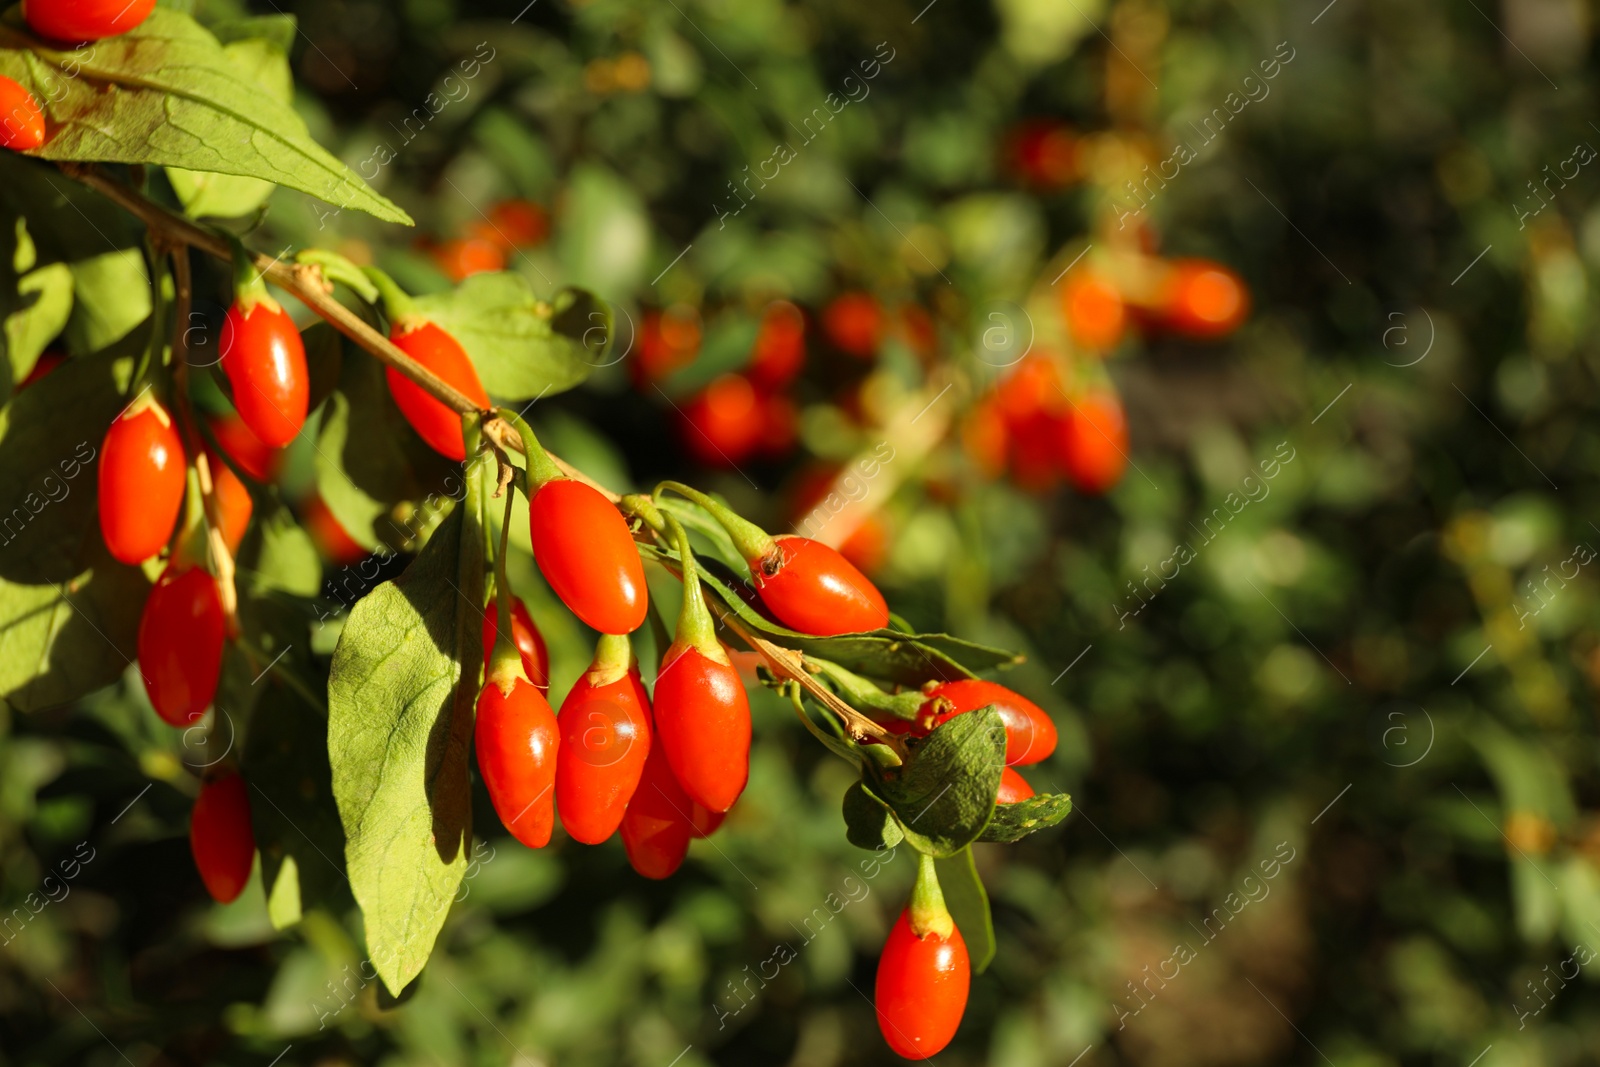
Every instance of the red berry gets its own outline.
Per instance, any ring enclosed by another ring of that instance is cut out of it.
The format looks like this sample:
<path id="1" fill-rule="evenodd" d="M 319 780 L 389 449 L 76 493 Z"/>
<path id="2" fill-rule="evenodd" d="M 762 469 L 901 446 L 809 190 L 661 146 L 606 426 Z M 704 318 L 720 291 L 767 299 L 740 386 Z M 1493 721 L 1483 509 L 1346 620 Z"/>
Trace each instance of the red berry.
<path id="1" fill-rule="evenodd" d="M 1035 792 L 1022 776 L 1010 767 L 1004 767 L 1002 773 L 996 799 L 997 804 L 1013 804 L 1033 797 Z"/>
<path id="2" fill-rule="evenodd" d="M 367 549 L 351 537 L 320 495 L 313 493 L 301 503 L 301 516 L 304 526 L 324 558 L 336 566 L 346 566 L 361 560 L 370 554 Z"/>
<path id="3" fill-rule="evenodd" d="M 764 311 L 759 331 L 754 345 L 748 372 L 751 379 L 767 390 L 779 390 L 792 381 L 802 368 L 805 358 L 805 321 L 800 309 L 788 300 L 773 301 Z"/>
<path id="4" fill-rule="evenodd" d="M 836 550 L 810 538 L 788 535 L 774 538 L 782 557 L 770 574 L 765 563 L 757 564 L 756 586 L 763 603 L 783 625 L 802 633 L 823 636 L 862 632 L 886 627 L 889 619 L 888 605 L 874 584 Z"/>
<path id="5" fill-rule="evenodd" d="M 191 850 L 198 870 L 209 894 L 219 903 L 226 904 L 236 899 L 249 879 L 256 849 L 251 821 L 248 788 L 243 778 L 235 772 L 228 772 L 202 784 L 192 811 L 190 830 Z"/>
<path id="6" fill-rule="evenodd" d="M 959 1026 L 967 1001 L 971 977 L 969 956 L 959 929 L 953 927 L 948 940 L 931 933 L 920 939 L 911 928 L 909 911 L 903 911 L 892 929 L 880 957 L 875 986 L 875 1008 L 881 1032 L 894 1052 L 907 1059 L 926 1059 L 938 1053 L 950 1042 Z"/>
<path id="7" fill-rule="evenodd" d="M 512 596 L 512 612 L 513 642 L 518 651 L 524 672 L 530 681 L 542 691 L 549 689 L 548 651 L 544 640 L 522 600 Z M 491 600 L 484 610 L 483 633 L 484 665 L 488 669 L 498 633 L 498 611 L 496 602 Z"/>
<path id="8" fill-rule="evenodd" d="M 864 292 L 845 292 L 836 297 L 823 311 L 823 329 L 834 346 L 848 354 L 865 359 L 872 359 L 876 354 L 885 329 L 884 312 L 876 298 Z"/>
<path id="9" fill-rule="evenodd" d="M 794 449 L 799 433 L 799 412 L 793 400 L 785 394 L 765 394 L 759 398 L 759 416 L 761 427 L 758 449 L 763 456 L 775 459 L 785 459 Z"/>
<path id="10" fill-rule="evenodd" d="M 67 43 L 87 42 L 126 33 L 140 25 L 151 13 L 157 0 L 23 0 L 23 17 L 34 31 L 44 37 Z"/>
<path id="11" fill-rule="evenodd" d="M 248 308 L 237 300 L 226 314 L 220 336 L 221 366 L 232 387 L 234 404 L 247 427 L 266 447 L 282 447 L 294 439 L 305 422 L 309 392 L 309 381 L 303 344 L 297 325 L 280 306 L 263 300 Z"/>
<path id="12" fill-rule="evenodd" d="M 1055 120 L 1036 119 L 1022 122 L 1010 134 L 1008 147 L 1012 168 L 1026 181 L 1047 188 L 1061 188 L 1071 183 L 1078 173 L 1078 153 L 1076 140 L 1070 128 Z"/>
<path id="13" fill-rule="evenodd" d="M 465 350 L 452 336 L 433 323 L 423 322 L 419 324 L 396 324 L 391 330 L 390 341 L 415 360 L 464 394 L 481 408 L 489 407 L 489 399 Z M 466 459 L 460 414 L 428 393 L 419 385 L 394 368 L 386 368 L 386 378 L 392 395 L 402 414 L 423 439 L 438 452 L 458 462 Z"/>
<path id="14" fill-rule="evenodd" d="M 556 798 L 562 824 L 575 840 L 596 845 L 608 839 L 617 829 L 640 782 L 651 746 L 649 698 L 635 667 L 609 682 L 595 684 L 593 671 L 580 678 L 564 700 L 558 718 L 561 734 L 557 765 Z"/>
<path id="15" fill-rule="evenodd" d="M 635 362 L 634 378 L 642 384 L 658 381 L 693 361 L 699 350 L 702 334 L 699 314 L 695 309 L 682 305 L 675 305 L 663 311 L 646 312 L 640 330 L 638 358 Z"/>
<path id="16" fill-rule="evenodd" d="M 202 716 L 215 695 L 226 633 L 224 615 L 215 579 L 202 567 L 181 566 L 175 562 L 168 565 L 148 597 L 141 616 L 137 639 L 138 663 L 151 703 L 163 720 L 174 726 L 187 727 Z"/>
<path id="17" fill-rule="evenodd" d="M 475 236 L 449 240 L 433 250 L 432 258 L 441 271 L 454 282 L 458 282 L 474 274 L 504 270 L 506 263 L 505 252 L 500 243 L 485 236 Z"/>
<path id="18" fill-rule="evenodd" d="M 1122 476 L 1127 462 L 1128 437 L 1125 417 L 1121 403 L 1115 395 L 1107 391 L 1088 394 L 1077 399 L 1070 410 L 1056 420 L 1058 459 L 1063 470 L 1074 486 L 1084 493 L 1101 494 L 1115 486 Z"/>
<path id="19" fill-rule="evenodd" d="M 682 436 L 687 449 L 699 462 L 708 466 L 725 468 L 734 467 L 761 447 L 765 430 L 761 400 L 749 380 L 742 375 L 726 374 L 715 379 L 707 388 L 684 404 Z"/>
<path id="20" fill-rule="evenodd" d="M 57 350 L 48 350 L 40 355 L 31 371 L 16 387 L 17 392 L 36 383 L 67 360 L 68 356 L 64 353 Z"/>
<path id="21" fill-rule="evenodd" d="M 1175 262 L 1161 301 L 1162 322 L 1170 329 L 1196 338 L 1215 338 L 1229 333 L 1242 323 L 1249 311 L 1249 293 L 1242 279 L 1231 270 L 1207 260 L 1180 260 Z"/>
<path id="22" fill-rule="evenodd" d="M 661 745 L 652 742 L 639 784 L 629 802 L 620 827 L 620 832 L 629 861 L 637 873 L 647 878 L 664 879 L 676 871 L 686 855 L 692 831 L 688 815 L 691 803 L 669 766 Z"/>
<path id="23" fill-rule="evenodd" d="M 605 634 L 629 634 L 643 622 L 649 602 L 642 562 L 622 514 L 597 489 L 571 478 L 555 478 L 535 490 L 529 504 L 531 542 L 540 571 L 562 602 L 586 624 Z"/>
<path id="24" fill-rule="evenodd" d="M 0 76 L 0 147 L 20 151 L 40 148 L 45 141 L 45 121 L 38 102 L 24 86 L 8 77 Z"/>
<path id="25" fill-rule="evenodd" d="M 657 737 L 674 775 L 690 798 L 715 813 L 726 812 L 742 792 L 748 779 L 751 723 L 748 699 L 735 669 L 726 662 L 718 662 L 692 646 L 675 645 L 669 649 L 656 682 L 654 706 Z"/>
<path id="26" fill-rule="evenodd" d="M 494 682 L 485 683 L 477 703 L 475 738 L 477 765 L 497 814 L 515 837 L 529 848 L 541 848 L 550 841 L 554 820 L 554 793 L 559 735 L 555 714 L 540 691 L 526 679 L 516 678 L 508 695 Z"/>
<path id="27" fill-rule="evenodd" d="M 266 445 L 255 435 L 236 413 L 211 419 L 208 424 L 219 445 L 247 475 L 259 482 L 275 481 L 282 456 L 281 450 Z"/>
<path id="28" fill-rule="evenodd" d="M 1057 728 L 1044 709 L 1011 690 L 994 682 L 975 679 L 939 683 L 925 692 L 931 702 L 940 697 L 951 706 L 937 716 L 936 724 L 941 724 L 960 714 L 993 704 L 1006 728 L 1006 765 L 1026 765 L 1040 762 L 1052 755 L 1057 743 Z"/>
<path id="29" fill-rule="evenodd" d="M 249 522 L 253 512 L 253 502 L 248 490 L 230 467 L 208 448 L 206 452 L 224 541 L 231 553 L 236 553 L 247 531 Z"/>
<path id="30" fill-rule="evenodd" d="M 171 416 L 159 402 L 147 399 L 133 403 L 112 422 L 103 442 L 98 480 L 100 524 L 104 540 L 113 557 L 124 563 L 136 564 L 158 553 L 170 538 L 184 497 L 186 482 L 184 451 Z"/>
<path id="31" fill-rule="evenodd" d="M 1062 310 L 1070 335 L 1079 346 L 1094 351 L 1102 351 L 1114 348 L 1123 336 L 1127 318 L 1125 305 L 1120 291 L 1106 278 L 1088 271 L 1080 271 L 1068 278 L 1063 286 L 1061 298 Z"/>
<path id="32" fill-rule="evenodd" d="M 714 812 L 698 803 L 691 801 L 690 815 L 691 835 L 695 838 L 706 838 L 712 835 L 726 819 L 728 812 Z"/>
<path id="33" fill-rule="evenodd" d="M 549 218 L 543 207 L 533 201 L 514 199 L 499 202 L 489 209 L 489 222 L 473 228 L 477 236 L 493 240 L 507 249 L 533 246 L 543 243 L 549 233 Z"/>

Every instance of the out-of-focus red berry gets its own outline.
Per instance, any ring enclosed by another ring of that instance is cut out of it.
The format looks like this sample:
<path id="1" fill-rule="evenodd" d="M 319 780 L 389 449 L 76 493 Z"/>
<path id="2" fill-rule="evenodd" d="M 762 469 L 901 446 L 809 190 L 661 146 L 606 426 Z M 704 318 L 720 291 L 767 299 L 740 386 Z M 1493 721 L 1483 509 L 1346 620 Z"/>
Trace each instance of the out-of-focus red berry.
<path id="1" fill-rule="evenodd" d="M 771 302 L 764 311 L 747 373 L 757 385 L 770 390 L 782 389 L 802 370 L 805 358 L 805 323 L 803 314 L 797 306 L 785 299 Z"/>
<path id="2" fill-rule="evenodd" d="M 1126 308 L 1121 294 L 1117 287 L 1101 275 L 1086 270 L 1072 273 L 1062 284 L 1061 303 L 1062 311 L 1069 333 L 1076 344 L 1089 351 L 1100 352 L 1114 348 L 1121 340 L 1125 331 L 1127 318 Z"/>
<path id="3" fill-rule="evenodd" d="M 700 348 L 702 335 L 699 312 L 685 305 L 675 305 L 663 311 L 651 311 L 646 313 L 641 324 L 637 356 L 633 363 L 635 379 L 642 385 L 660 381 L 675 371 L 692 363 Z"/>
<path id="4" fill-rule="evenodd" d="M 441 271 L 455 283 L 475 274 L 503 270 L 506 265 L 506 254 L 502 243 L 478 236 L 447 240 L 432 250 L 432 258 Z"/>
<path id="5" fill-rule="evenodd" d="M 868 293 L 851 291 L 840 294 L 825 309 L 823 315 L 823 328 L 830 342 L 843 352 L 864 359 L 875 358 L 885 329 L 885 318 L 883 310 L 877 299 Z"/>
<path id="6" fill-rule="evenodd" d="M 1237 328 L 1248 315 L 1250 303 L 1248 289 L 1236 273 L 1211 260 L 1175 260 L 1161 300 L 1161 317 L 1164 325 L 1179 333 L 1198 338 L 1213 338 L 1223 336 Z"/>
<path id="7" fill-rule="evenodd" d="M 1077 138 L 1071 128 L 1058 121 L 1049 119 L 1032 119 L 1018 124 L 1007 139 L 1008 161 L 1015 174 L 1028 183 L 1047 188 L 1063 188 L 1078 178 L 1078 147 Z"/>
<path id="8" fill-rule="evenodd" d="M 761 445 L 764 430 L 761 399 L 748 379 L 741 375 L 729 374 L 715 379 L 706 389 L 683 406 L 683 424 L 682 437 L 686 448 L 700 463 L 715 467 L 732 467 L 748 457 Z"/>

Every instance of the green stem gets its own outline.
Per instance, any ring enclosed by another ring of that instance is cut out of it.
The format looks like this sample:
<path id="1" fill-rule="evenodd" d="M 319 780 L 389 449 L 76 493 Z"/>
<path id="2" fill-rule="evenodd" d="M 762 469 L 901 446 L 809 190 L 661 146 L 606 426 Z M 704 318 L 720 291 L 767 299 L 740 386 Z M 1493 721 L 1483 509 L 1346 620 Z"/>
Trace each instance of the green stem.
<path id="1" fill-rule="evenodd" d="M 371 282 L 381 298 L 385 313 L 391 325 L 391 329 L 402 321 L 415 316 L 415 307 L 411 298 L 387 273 L 376 267 L 369 266 L 362 269 L 363 273 Z"/>
<path id="2" fill-rule="evenodd" d="M 954 923 L 945 904 L 934 865 L 934 857 L 925 853 L 919 853 L 919 863 L 917 876 L 908 907 L 910 926 L 920 939 L 931 934 L 948 941 L 954 930 Z"/>
<path id="3" fill-rule="evenodd" d="M 379 289 L 362 270 L 346 257 L 332 251 L 320 249 L 304 249 L 295 256 L 296 263 L 318 267 L 325 279 L 333 283 L 345 285 L 369 304 L 377 304 L 380 298 Z"/>
<path id="4" fill-rule="evenodd" d="M 827 679 L 852 706 L 869 711 L 879 712 L 906 721 L 916 721 L 928 698 L 919 692 L 912 691 L 896 694 L 887 693 L 871 682 L 831 661 L 811 656 L 805 656 L 806 664 Z"/>
<path id="5" fill-rule="evenodd" d="M 667 532 L 666 522 L 663 514 L 649 495 L 643 494 L 630 494 L 622 496 L 618 503 L 619 508 L 626 514 L 638 518 L 653 531 L 664 536 Z"/>
<path id="6" fill-rule="evenodd" d="M 654 492 L 656 496 L 669 489 L 702 507 L 727 531 L 737 550 L 755 572 L 760 564 L 778 557 L 775 539 L 759 527 L 740 516 L 726 505 L 704 493 L 682 483 L 668 480 L 659 484 Z"/>
<path id="7" fill-rule="evenodd" d="M 508 696 L 518 679 L 527 681 L 520 654 L 515 644 L 512 617 L 512 593 L 507 577 L 505 564 L 508 546 L 514 499 L 513 494 L 507 493 L 499 538 L 494 561 L 494 570 L 497 622 L 497 634 L 486 677 L 486 684 L 493 682 Z M 481 472 L 479 495 L 487 511 L 488 494 L 481 488 Z"/>
<path id="8" fill-rule="evenodd" d="M 668 514 L 665 518 L 678 552 L 683 598 L 672 649 L 693 648 L 714 661 L 725 664 L 729 662 L 727 656 L 715 634 L 715 623 L 704 598 L 693 553 L 690 549 L 686 529 L 674 518 Z"/>
<path id="9" fill-rule="evenodd" d="M 231 251 L 234 271 L 234 299 L 246 313 L 257 305 L 264 303 L 273 308 L 279 307 L 268 292 L 263 273 L 256 268 L 251 255 L 236 235 L 221 229 L 217 230 L 227 241 Z"/>
<path id="10" fill-rule="evenodd" d="M 587 675 L 590 684 L 597 687 L 611 684 L 624 676 L 632 669 L 635 659 L 629 637 L 625 635 L 601 634 L 597 642 L 595 655 Z"/>
<path id="11" fill-rule="evenodd" d="M 514 427 L 522 438 L 527 462 L 529 500 L 538 488 L 555 479 L 566 477 L 545 452 L 527 422 L 509 408 L 500 408 L 495 412 L 499 417 Z"/>

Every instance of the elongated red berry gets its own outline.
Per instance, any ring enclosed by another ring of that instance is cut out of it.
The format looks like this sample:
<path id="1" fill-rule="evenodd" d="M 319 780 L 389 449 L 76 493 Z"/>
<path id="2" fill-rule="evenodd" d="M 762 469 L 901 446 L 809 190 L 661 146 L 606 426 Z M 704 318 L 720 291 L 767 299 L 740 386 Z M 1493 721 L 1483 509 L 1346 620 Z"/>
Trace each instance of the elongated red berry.
<path id="1" fill-rule="evenodd" d="M 148 597 L 141 616 L 137 639 L 138 663 L 152 705 L 161 718 L 173 726 L 186 727 L 202 716 L 215 695 L 226 633 L 224 615 L 215 579 L 204 568 L 173 563 L 168 565 Z"/>
<path id="2" fill-rule="evenodd" d="M 996 799 L 997 804 L 1013 804 L 1033 797 L 1035 792 L 1022 776 L 1010 767 L 1005 767 L 1002 771 Z"/>
<path id="3" fill-rule="evenodd" d="M 549 842 L 554 822 L 554 793 L 559 737 L 556 717 L 542 693 L 526 679 L 516 676 L 507 692 L 492 681 L 485 683 L 477 703 L 475 738 L 477 765 L 498 816 L 516 838 L 530 848 L 541 848 Z"/>
<path id="4" fill-rule="evenodd" d="M 161 404 L 147 397 L 135 402 L 112 423 L 103 442 L 98 477 L 99 516 L 103 538 L 112 556 L 124 563 L 136 564 L 158 553 L 170 538 L 182 503 L 186 484 L 185 455 L 172 417 Z"/>
<path id="5" fill-rule="evenodd" d="M 604 634 L 594 663 L 571 689 L 558 714 L 561 738 L 557 761 L 556 800 L 562 824 L 575 840 L 599 845 L 616 831 L 640 782 L 651 745 L 650 702 L 636 666 L 632 664 L 626 638 Z"/>
<path id="6" fill-rule="evenodd" d="M 24 86 L 8 77 L 0 76 L 0 147 L 21 151 L 31 150 L 41 147 L 45 139 L 45 121 L 38 102 Z"/>
<path id="7" fill-rule="evenodd" d="M 282 447 L 295 438 L 305 421 L 308 403 L 309 381 L 302 338 L 292 318 L 274 301 L 269 298 L 252 301 L 236 300 L 225 316 L 220 337 L 221 367 L 232 387 L 234 403 L 242 420 L 262 443 L 270 447 Z"/>
<path id="8" fill-rule="evenodd" d="M 229 903 L 239 896 L 250 876 L 256 848 L 253 833 L 247 784 L 238 773 L 227 772 L 202 784 L 192 811 L 190 830 L 191 850 L 198 870 L 209 894 L 219 903 Z"/>
<path id="9" fill-rule="evenodd" d="M 748 778 L 751 720 L 747 696 L 735 670 L 724 656 L 721 662 L 694 647 L 675 643 L 666 655 L 655 686 L 654 703 L 657 736 L 673 772 L 688 796 L 714 813 L 726 812 L 742 793 Z"/>
<path id="10" fill-rule="evenodd" d="M 1120 482 L 1127 463 L 1128 434 L 1124 412 L 1120 400 L 1110 391 L 1087 394 L 1075 401 L 1072 409 L 1055 420 L 1057 457 L 1062 469 L 1076 489 L 1089 494 L 1102 494 Z"/>
<path id="11" fill-rule="evenodd" d="M 517 648 L 525 675 L 541 692 L 549 689 L 548 651 L 544 640 L 522 600 L 512 596 L 512 622 L 513 642 Z M 491 600 L 484 611 L 483 634 L 484 661 L 485 669 L 489 667 L 498 632 L 498 614 L 495 602 Z"/>
<path id="12" fill-rule="evenodd" d="M 433 323 L 419 320 L 405 320 L 395 323 L 389 340 L 419 363 L 464 394 L 481 408 L 489 407 L 489 399 L 465 350 L 451 335 Z M 456 461 L 465 460 L 465 447 L 460 414 L 428 393 L 420 386 L 393 368 L 387 368 L 386 378 L 391 393 L 402 414 L 423 439 L 438 452 Z"/>
<path id="13" fill-rule="evenodd" d="M 97 40 L 126 33 L 140 25 L 152 13 L 157 0 L 24 0 L 22 7 L 24 18 L 35 32 L 44 37 L 63 43 L 77 43 Z"/>
<path id="14" fill-rule="evenodd" d="M 713 812 L 701 804 L 691 801 L 690 820 L 692 838 L 706 838 L 714 834 L 727 817 L 728 812 Z"/>
<path id="15" fill-rule="evenodd" d="M 957 715 L 990 705 L 994 706 L 1006 728 L 1006 765 L 1025 765 L 1037 763 L 1049 757 L 1056 747 L 1058 735 L 1054 721 L 1037 705 L 1011 690 L 996 683 L 977 679 L 965 679 L 940 683 L 924 692 L 930 701 L 941 698 L 950 706 L 938 714 L 936 722 L 942 724 Z"/>
<path id="16" fill-rule="evenodd" d="M 15 388 L 19 392 L 41 380 L 68 359 L 67 353 L 53 349 L 46 351 L 39 356 L 30 372 Z"/>
<path id="17" fill-rule="evenodd" d="M 233 459 L 244 473 L 258 482 L 271 482 L 276 479 L 283 455 L 282 450 L 270 447 L 261 442 L 235 413 L 208 420 L 208 425 L 222 450 Z"/>
<path id="18" fill-rule="evenodd" d="M 630 863 L 641 876 L 657 880 L 667 878 L 678 869 L 686 855 L 692 831 L 688 815 L 691 802 L 676 779 L 659 744 L 652 744 L 638 786 L 629 802 L 619 830 Z"/>
<path id="19" fill-rule="evenodd" d="M 756 569 L 756 586 L 762 600 L 777 619 L 786 626 L 801 633 L 828 636 L 878 629 L 888 625 L 889 613 L 885 599 L 873 583 L 835 549 L 805 537 L 787 535 L 774 538 L 779 557 L 761 561 Z"/>
<path id="20" fill-rule="evenodd" d="M 207 447 L 208 467 L 212 478 L 223 538 L 230 552 L 236 553 L 247 531 L 249 522 L 253 512 L 253 501 L 247 489 L 232 469 Z"/>
<path id="21" fill-rule="evenodd" d="M 926 1059 L 940 1052 L 954 1036 L 963 1015 L 968 996 L 971 974 L 968 952 L 958 928 L 952 927 L 948 939 L 931 933 L 920 939 L 911 927 L 909 909 L 902 912 L 891 931 L 880 958 L 875 985 L 875 1007 L 880 1030 L 894 1053 L 909 1059 Z"/>
<path id="22" fill-rule="evenodd" d="M 642 562 L 621 512 L 596 489 L 573 478 L 552 478 L 535 490 L 529 504 L 531 540 L 537 566 L 555 593 L 580 620 L 603 634 L 629 634 L 643 623 L 649 601 Z"/>

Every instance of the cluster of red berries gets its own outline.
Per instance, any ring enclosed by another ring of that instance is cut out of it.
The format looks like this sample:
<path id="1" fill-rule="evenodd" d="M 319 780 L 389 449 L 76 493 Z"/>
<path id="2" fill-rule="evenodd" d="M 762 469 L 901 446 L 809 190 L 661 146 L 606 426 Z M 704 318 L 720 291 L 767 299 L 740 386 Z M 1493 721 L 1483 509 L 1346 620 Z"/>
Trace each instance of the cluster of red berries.
<path id="1" fill-rule="evenodd" d="M 30 29 L 41 37 L 58 44 L 75 45 L 127 33 L 142 23 L 156 7 L 156 0 L 23 0 L 22 14 Z M 0 76 L 0 147 L 21 151 L 37 149 L 44 144 L 47 134 L 45 118 L 38 101 L 23 85 L 8 77 Z"/>
<path id="2" fill-rule="evenodd" d="M 549 235 L 550 221 L 545 209 L 538 203 L 522 199 L 507 199 L 495 203 L 480 220 L 469 225 L 461 235 L 441 241 L 420 240 L 418 246 L 451 281 L 457 283 L 474 274 L 504 270 L 513 255 L 520 249 L 542 245 Z"/>

